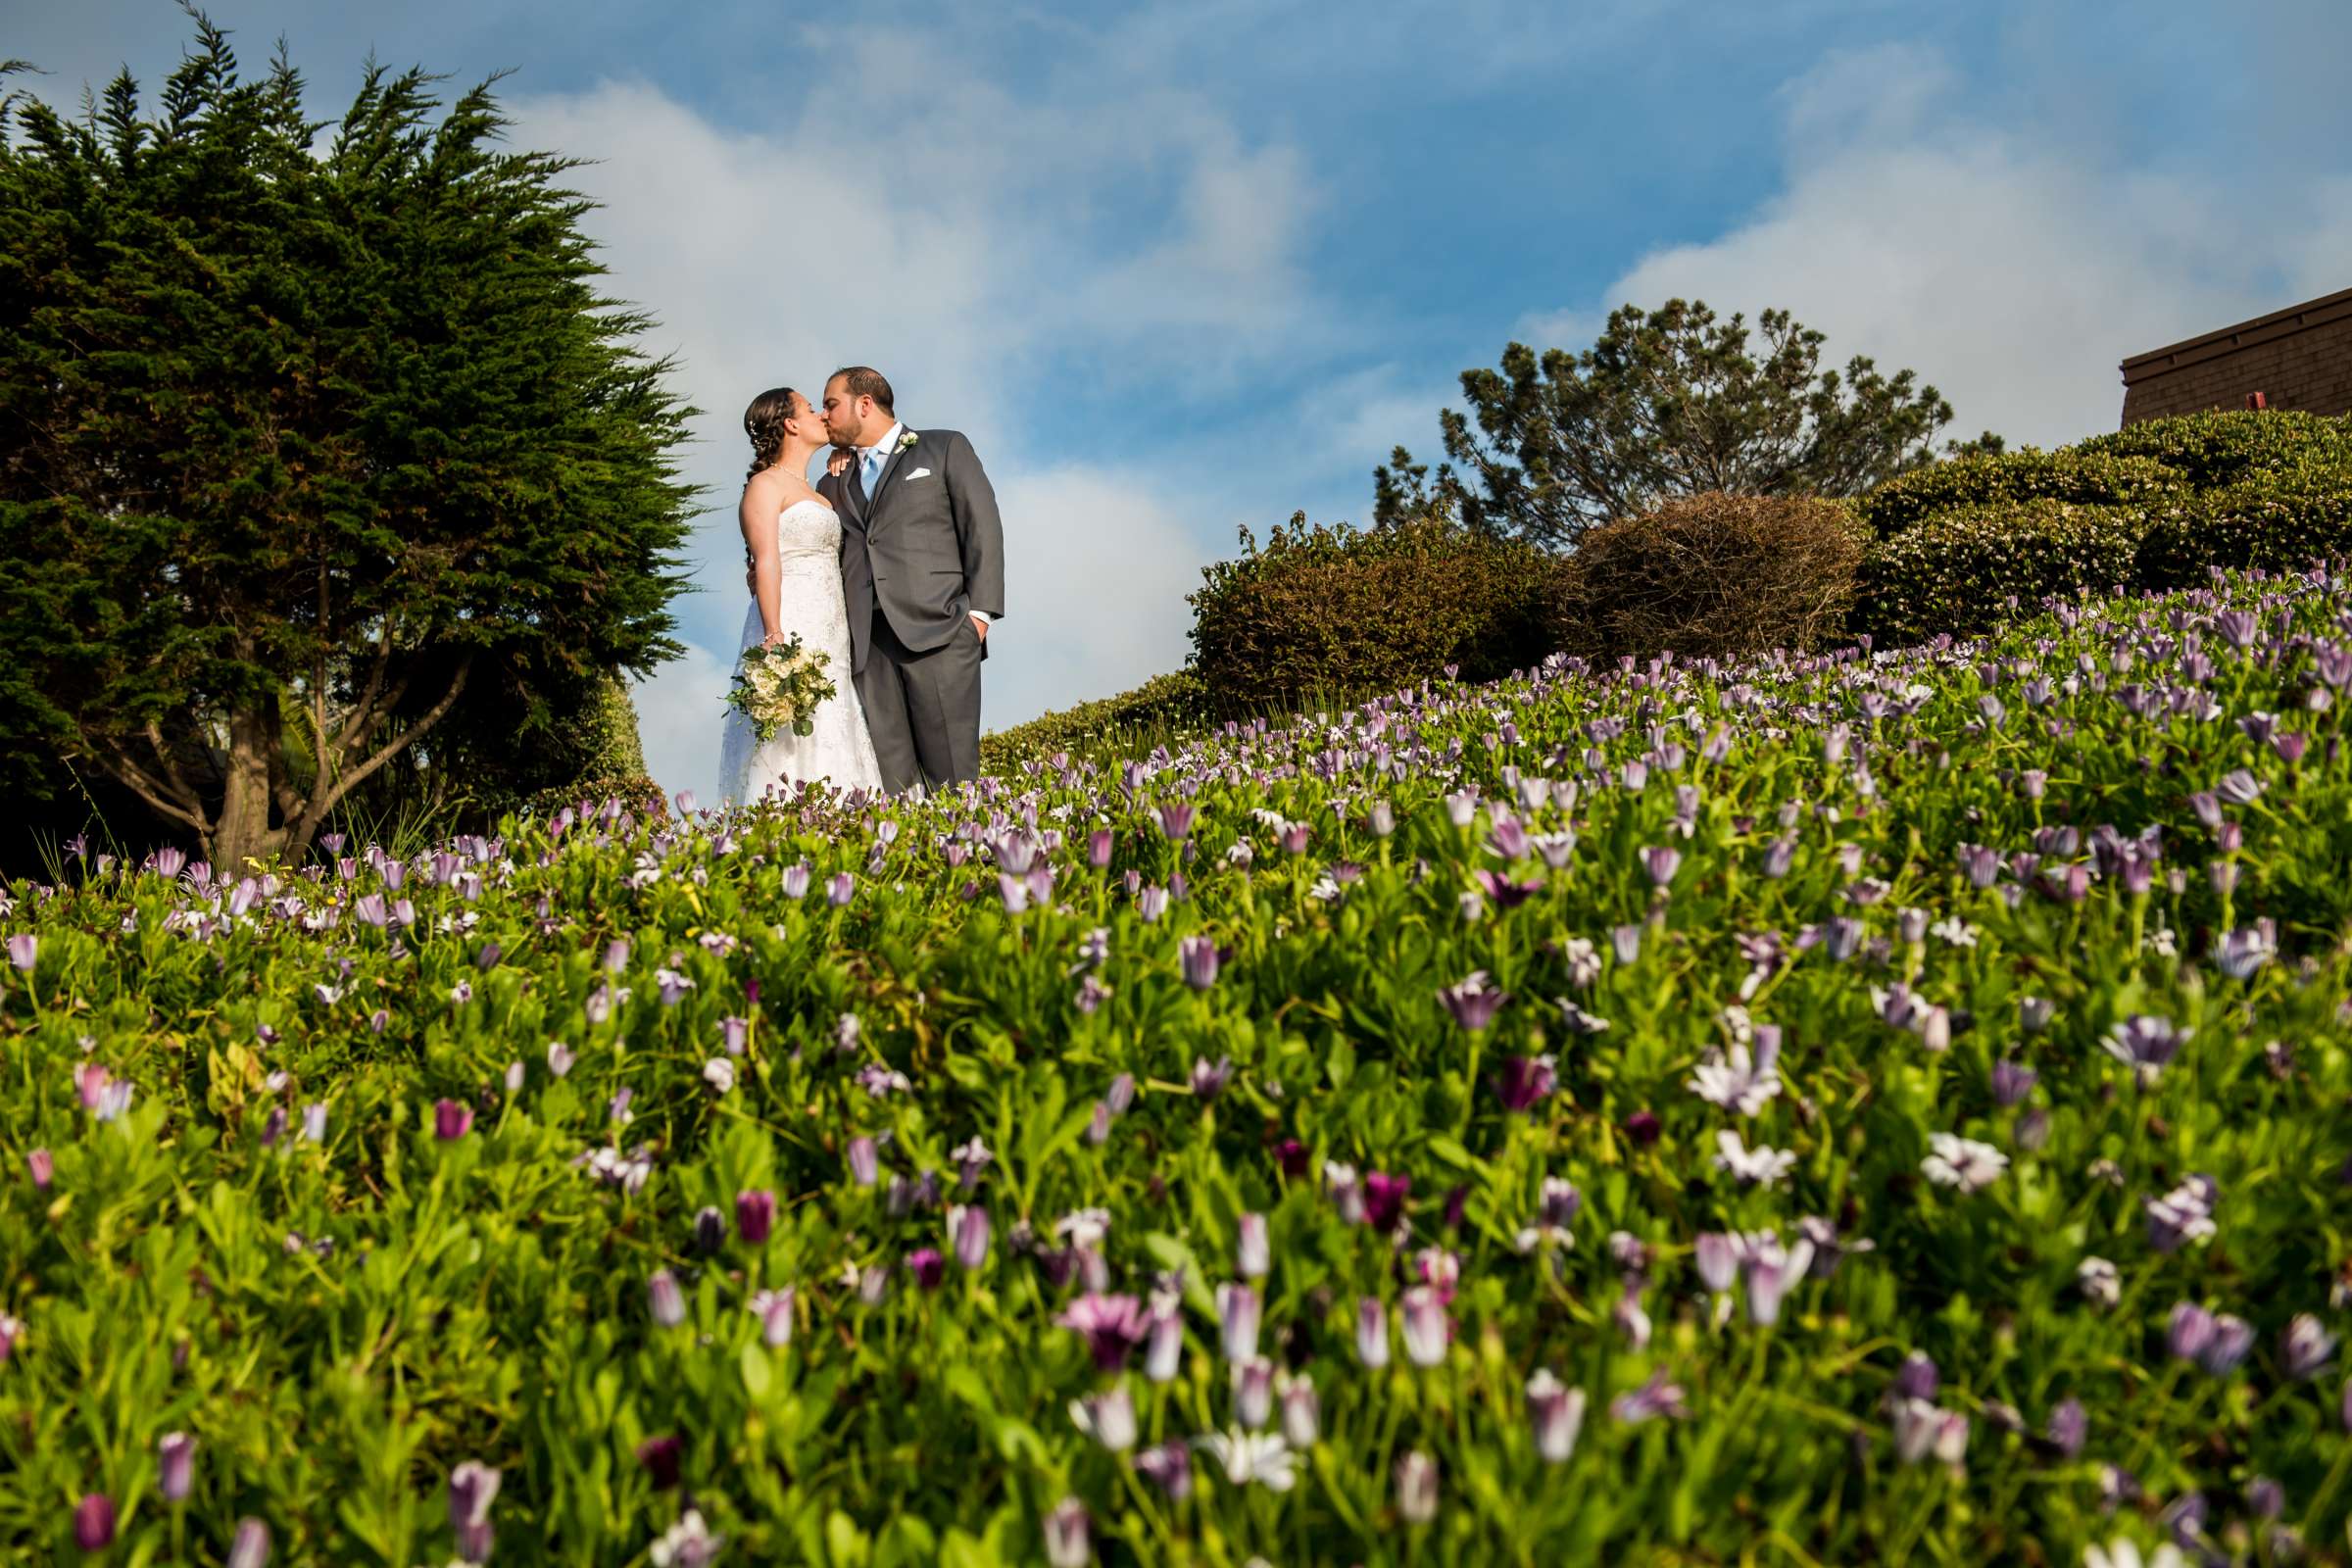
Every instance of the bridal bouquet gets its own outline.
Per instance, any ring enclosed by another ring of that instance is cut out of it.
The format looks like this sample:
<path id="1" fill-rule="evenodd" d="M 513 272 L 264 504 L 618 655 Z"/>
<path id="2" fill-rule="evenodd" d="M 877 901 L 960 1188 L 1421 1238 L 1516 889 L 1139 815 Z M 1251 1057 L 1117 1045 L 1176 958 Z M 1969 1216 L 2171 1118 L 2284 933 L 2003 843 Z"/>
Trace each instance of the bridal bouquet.
<path id="1" fill-rule="evenodd" d="M 760 743 L 768 742 L 785 726 L 804 738 L 813 733 L 813 718 L 818 706 L 838 695 L 834 681 L 823 671 L 829 656 L 805 649 L 797 633 L 779 644 L 760 644 L 746 650 L 726 703 L 747 714 Z"/>

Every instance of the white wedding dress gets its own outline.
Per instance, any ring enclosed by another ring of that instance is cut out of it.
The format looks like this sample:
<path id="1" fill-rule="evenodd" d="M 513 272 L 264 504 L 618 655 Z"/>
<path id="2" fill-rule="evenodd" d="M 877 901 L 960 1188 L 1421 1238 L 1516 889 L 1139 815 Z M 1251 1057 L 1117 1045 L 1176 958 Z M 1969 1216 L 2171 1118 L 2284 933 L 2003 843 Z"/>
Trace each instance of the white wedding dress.
<path id="1" fill-rule="evenodd" d="M 842 525 L 831 508 L 816 500 L 803 500 L 783 509 L 776 520 L 780 558 L 779 629 L 787 635 L 798 634 L 805 648 L 829 656 L 825 670 L 838 691 L 815 711 L 813 733 L 800 737 L 787 726 L 762 745 L 745 714 L 730 707 L 723 733 L 720 777 L 728 802 L 742 807 L 797 782 L 825 781 L 838 788 L 882 789 L 883 782 L 863 712 L 852 682 L 852 647 L 839 558 Z M 741 641 L 744 650 L 760 645 L 765 631 L 756 599 L 748 612 Z"/>

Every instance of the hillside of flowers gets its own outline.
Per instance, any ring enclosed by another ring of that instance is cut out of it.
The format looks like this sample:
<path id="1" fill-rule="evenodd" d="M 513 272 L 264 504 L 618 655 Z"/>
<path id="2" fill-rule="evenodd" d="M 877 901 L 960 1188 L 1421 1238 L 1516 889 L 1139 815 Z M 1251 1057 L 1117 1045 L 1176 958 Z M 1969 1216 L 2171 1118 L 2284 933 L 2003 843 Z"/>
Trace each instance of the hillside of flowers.
<path id="1" fill-rule="evenodd" d="M 2351 761 L 2343 754 L 2352 578 L 2316 572 L 2155 599 L 2068 605 L 1981 642 L 1745 663 L 1562 662 L 1487 688 L 1446 681 L 1132 760 L 1053 757 L 923 803 L 811 793 L 748 811 L 641 819 L 605 801 L 406 856 L 329 836 L 310 863 L 265 870 L 74 849 L 61 885 L 6 889 L 0 984 L 0 1553 L 13 1561 L 302 1563 L 1618 1563 L 2345 1562 L 2352 1463 L 2343 1335 L 2352 1323 Z"/>

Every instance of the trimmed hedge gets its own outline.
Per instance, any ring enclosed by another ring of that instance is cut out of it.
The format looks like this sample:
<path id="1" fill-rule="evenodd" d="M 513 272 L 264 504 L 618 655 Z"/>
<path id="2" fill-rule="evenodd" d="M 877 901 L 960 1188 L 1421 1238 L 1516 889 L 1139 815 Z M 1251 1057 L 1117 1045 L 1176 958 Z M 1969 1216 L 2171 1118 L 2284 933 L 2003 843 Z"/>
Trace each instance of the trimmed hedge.
<path id="1" fill-rule="evenodd" d="M 1586 534 L 1568 563 L 1557 639 L 1560 649 L 1590 658 L 1642 657 L 1668 651 L 1690 657 L 1741 658 L 1777 649 L 1811 649 L 1838 635 L 1850 607 L 1869 535 L 1847 503 L 1808 497 L 1754 497 L 1711 493 L 1675 500 L 1642 516 L 1612 522 Z"/>
<path id="2" fill-rule="evenodd" d="M 1035 719 L 981 737 L 981 771 L 1001 776 L 1013 772 L 1024 760 L 1059 752 L 1118 751 L 1123 744 L 1149 738 L 1154 741 L 1203 726 L 1208 720 L 1207 688 L 1189 670 L 1158 676 L 1136 690 L 1042 715 Z"/>
<path id="3" fill-rule="evenodd" d="M 2232 412 L 2192 415 L 2143 422 L 2080 443 L 2067 451 L 2079 456 L 2152 460 L 2180 473 L 2193 486 L 2205 490 L 2232 485 L 2259 475 L 2321 468 L 2352 483 L 2352 418 L 2289 411 Z"/>
<path id="4" fill-rule="evenodd" d="M 1537 546 L 1480 534 L 1446 518 L 1431 517 L 1366 531 L 1307 523 L 1302 513 L 1274 531 L 1262 549 L 1243 530 L 1244 557 L 1203 568 L 1203 586 L 1189 598 L 1195 610 L 1193 671 L 1210 696 L 1214 716 L 1243 716 L 1288 709 L 1321 695 L 1399 688 L 1456 666 L 1463 681 L 1487 681 L 1538 663 L 1547 653 L 1564 560 Z"/>
<path id="5" fill-rule="evenodd" d="M 1859 499 L 1858 513 L 1874 534 L 1885 539 L 1920 524 L 1924 519 L 1962 508 L 2044 499 L 2083 506 L 2157 506 L 2184 495 L 2194 487 L 2191 480 L 2153 458 L 2075 447 L 2049 451 L 2029 448 L 2017 452 L 1963 458 L 1912 470 Z"/>
<path id="6" fill-rule="evenodd" d="M 1964 637 L 1988 629 L 2014 610 L 2034 608 L 2044 599 L 2106 591 L 2134 580 L 2138 551 L 2149 521 L 2141 510 L 2124 507 L 2085 507 L 2045 497 L 1953 509 L 1891 538 L 1875 543 L 1865 557 L 1857 598 L 1856 628 L 1890 646 L 1921 642 L 1941 633 Z"/>
<path id="7" fill-rule="evenodd" d="M 2352 477 L 2333 466 L 2316 466 L 2283 473 L 2270 473 L 2200 496 L 2195 504 L 2153 520 L 2141 543 L 2133 581 L 2143 588 L 2166 589 L 2201 583 L 2212 567 L 2258 567 L 2277 572 L 2298 571 L 2323 561 L 2352 557 Z"/>

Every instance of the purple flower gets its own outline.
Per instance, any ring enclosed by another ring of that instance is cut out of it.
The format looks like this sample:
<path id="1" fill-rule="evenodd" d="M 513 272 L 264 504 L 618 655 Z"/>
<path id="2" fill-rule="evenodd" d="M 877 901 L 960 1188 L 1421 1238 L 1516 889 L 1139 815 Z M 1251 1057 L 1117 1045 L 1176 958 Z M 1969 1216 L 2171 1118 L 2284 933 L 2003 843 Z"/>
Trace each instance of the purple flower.
<path id="1" fill-rule="evenodd" d="M 1359 1360 L 1367 1369 L 1378 1370 L 1388 1365 L 1390 1353 L 1386 1306 L 1378 1298 L 1364 1297 L 1359 1299 L 1355 1331 L 1355 1345 Z"/>
<path id="2" fill-rule="evenodd" d="M 1476 1033 L 1486 1029 L 1508 999 L 1505 994 L 1491 987 L 1486 972 L 1482 970 L 1474 972 L 1457 985 L 1441 989 L 1440 996 L 1456 1023 L 1466 1031 Z"/>
<path id="3" fill-rule="evenodd" d="M 2002 1108 L 2013 1107 L 2025 1100 L 2037 1080 L 2037 1074 L 2019 1063 L 2004 1058 L 1995 1062 L 1990 1073 L 1991 1092 L 1995 1103 Z"/>
<path id="4" fill-rule="evenodd" d="M 807 863 L 801 862 L 785 868 L 780 876 L 780 890 L 784 896 L 797 901 L 806 897 L 811 881 L 812 869 Z"/>
<path id="5" fill-rule="evenodd" d="M 948 1231 L 958 1266 L 968 1272 L 977 1270 L 985 1264 L 989 1253 L 991 1239 L 991 1222 L 989 1212 L 978 1204 L 950 1206 L 947 1216 Z"/>
<path id="6" fill-rule="evenodd" d="M 1204 1102 L 1213 1100 L 1224 1090 L 1232 1071 L 1232 1063 L 1229 1057 L 1222 1058 L 1215 1064 L 1209 1063 L 1206 1058 L 1197 1056 L 1191 1070 L 1190 1085 L 1194 1096 Z"/>
<path id="7" fill-rule="evenodd" d="M 919 1287 L 925 1291 L 936 1290 L 944 1280 L 945 1261 L 943 1256 L 936 1249 L 924 1248 L 908 1252 L 904 1264 L 914 1277 Z"/>
<path id="8" fill-rule="evenodd" d="M 1785 1294 L 1807 1275 L 1813 1256 L 1812 1244 L 1800 1238 L 1791 1248 L 1784 1248 L 1774 1233 L 1768 1231 L 1749 1242 L 1743 1259 L 1750 1320 L 1761 1327 L 1775 1325 Z"/>
<path id="9" fill-rule="evenodd" d="M 110 1545 L 115 1538 L 117 1522 L 116 1506 L 108 1494 L 93 1493 L 82 1497 L 74 1514 L 74 1531 L 76 1544 L 85 1553 L 99 1551 Z"/>
<path id="10" fill-rule="evenodd" d="M 488 1511 L 500 1488 L 500 1471 L 468 1459 L 453 1468 L 448 1483 L 448 1507 L 460 1556 L 470 1564 L 488 1561 L 494 1537 Z"/>
<path id="11" fill-rule="evenodd" d="M 1234 1363 L 1231 1376 L 1234 1418 L 1239 1426 L 1253 1431 L 1263 1428 L 1272 1416 L 1273 1363 L 1262 1356 Z"/>
<path id="12" fill-rule="evenodd" d="M 873 1188 L 878 1178 L 878 1153 L 875 1142 L 871 1137 L 860 1135 L 850 1140 L 847 1149 L 847 1159 L 852 1178 L 858 1187 Z"/>
<path id="13" fill-rule="evenodd" d="M 2194 1031 L 2174 1024 L 2170 1020 L 2150 1015 L 2135 1015 L 2116 1025 L 2102 1045 L 2109 1054 L 2132 1068 L 2142 1087 L 2152 1085 Z"/>
<path id="14" fill-rule="evenodd" d="M 471 1108 L 454 1100 L 444 1098 L 437 1102 L 435 1107 L 435 1133 L 438 1141 L 453 1142 L 466 1137 L 472 1127 L 474 1114 Z"/>
<path id="15" fill-rule="evenodd" d="M 1319 1437 L 1320 1415 L 1319 1400 L 1311 1377 L 1304 1373 L 1281 1378 L 1278 1383 L 1284 1440 L 1289 1446 L 1299 1450 L 1310 1448 Z"/>
<path id="16" fill-rule="evenodd" d="M 1556 1088 L 1557 1076 L 1554 1058 L 1548 1054 L 1532 1057 L 1518 1056 L 1507 1058 L 1494 1083 L 1496 1094 L 1507 1111 L 1524 1113 Z"/>
<path id="17" fill-rule="evenodd" d="M 11 964 L 19 970 L 29 973 L 34 969 L 37 956 L 38 940 L 34 934 L 13 934 L 6 939 L 7 952 Z"/>
<path id="18" fill-rule="evenodd" d="M 1046 1515 L 1043 1522 L 1045 1556 L 1050 1568 L 1086 1568 L 1093 1560 L 1090 1518 L 1083 1504 L 1075 1496 L 1066 1496 Z"/>
<path id="19" fill-rule="evenodd" d="M 1182 1500 L 1192 1491 L 1192 1475 L 1189 1446 L 1180 1442 L 1171 1442 L 1140 1452 L 1133 1461 L 1136 1472 L 1156 1485 L 1171 1501 Z"/>
<path id="20" fill-rule="evenodd" d="M 2212 1211 L 2219 1199 L 2218 1188 L 2209 1177 L 2193 1176 L 2160 1198 L 2148 1200 L 2142 1204 L 2151 1244 L 2159 1252 L 2172 1253 L 2190 1241 L 2203 1242 L 2217 1233 Z"/>
<path id="21" fill-rule="evenodd" d="M 748 1304 L 751 1311 L 760 1320 L 763 1342 L 769 1348 L 781 1348 L 789 1346 L 793 1334 L 796 1294 L 790 1287 L 777 1291 L 762 1291 L 754 1296 Z"/>
<path id="22" fill-rule="evenodd" d="M 2281 1363 L 2288 1377 L 2300 1381 L 2308 1381 L 2324 1370 L 2332 1356 L 2337 1342 L 2317 1317 L 2307 1313 L 2295 1315 L 2281 1338 Z"/>
<path id="23" fill-rule="evenodd" d="M 655 1324 L 666 1328 L 674 1327 L 685 1321 L 686 1307 L 679 1285 L 670 1271 L 663 1269 L 655 1272 L 649 1279 L 647 1289 L 649 1312 Z"/>
<path id="24" fill-rule="evenodd" d="M 676 1434 L 654 1436 L 641 1442 L 635 1449 L 635 1456 L 657 1491 L 669 1491 L 678 1485 L 683 1460 L 683 1442 Z"/>
<path id="25" fill-rule="evenodd" d="M 26 1161 L 29 1176 L 37 1190 L 45 1191 L 50 1187 L 54 1172 L 54 1161 L 51 1152 L 45 1148 L 37 1148 L 27 1152 Z"/>
<path id="26" fill-rule="evenodd" d="M 1191 804 L 1178 802 L 1162 806 L 1158 812 L 1158 820 L 1165 837 L 1172 841 L 1185 839 L 1192 830 L 1196 809 Z"/>
<path id="27" fill-rule="evenodd" d="M 1653 1111 L 1643 1108 L 1629 1113 L 1621 1123 L 1621 1129 L 1630 1144 L 1642 1149 L 1654 1147 L 1662 1137 L 1662 1123 Z"/>
<path id="28" fill-rule="evenodd" d="M 2239 1365 L 2251 1349 L 2255 1338 L 2253 1328 L 2242 1319 L 2230 1314 L 2220 1314 L 2212 1318 L 2212 1333 L 2196 1358 L 2200 1366 L 2209 1374 L 2217 1377 L 2226 1376 Z"/>
<path id="29" fill-rule="evenodd" d="M 1214 985 L 1218 975 L 1220 956 L 1213 938 L 1197 935 L 1183 938 L 1179 944 L 1180 961 L 1184 979 L 1194 990 L 1204 991 Z"/>
<path id="30" fill-rule="evenodd" d="M 1586 1412 L 1587 1396 L 1583 1389 L 1564 1388 L 1548 1370 L 1539 1369 L 1526 1385 L 1529 1416 L 1538 1453 L 1546 1463 L 1559 1464 L 1572 1456 Z"/>
<path id="31" fill-rule="evenodd" d="M 2174 1308 L 2168 1323 L 2167 1342 L 2168 1352 L 2175 1358 L 2188 1360 L 2199 1359 L 2213 1341 L 2216 1326 L 2213 1314 L 2193 1302 L 2181 1301 Z"/>
<path id="32" fill-rule="evenodd" d="M 1612 1418 L 1625 1424 L 1638 1424 L 1658 1417 L 1682 1418 L 1689 1414 L 1683 1389 L 1669 1381 L 1663 1368 L 1655 1371 L 1644 1385 L 1618 1396 L 1610 1405 Z"/>
<path id="33" fill-rule="evenodd" d="M 1107 1372 L 1119 1369 L 1133 1349 L 1142 1343 L 1151 1327 L 1141 1302 L 1133 1296 L 1089 1293 L 1073 1301 L 1063 1312 L 1058 1323 L 1086 1337 L 1098 1370 Z"/>
<path id="34" fill-rule="evenodd" d="M 1148 1379 L 1155 1383 L 1166 1383 L 1174 1380 L 1180 1370 L 1183 1340 L 1183 1319 L 1173 1298 L 1155 1298 L 1148 1317 L 1145 1371 Z"/>
<path id="35" fill-rule="evenodd" d="M 1237 1247 L 1237 1271 L 1248 1279 L 1263 1278 L 1270 1270 L 1270 1253 L 1266 1219 L 1262 1213 L 1245 1212 L 1239 1219 Z"/>
<path id="36" fill-rule="evenodd" d="M 1378 1232 L 1394 1231 L 1401 1215 L 1410 1188 L 1410 1177 L 1387 1174 L 1375 1171 L 1365 1175 L 1363 1186 L 1366 1223 Z"/>
<path id="37" fill-rule="evenodd" d="M 1114 840 L 1112 831 L 1108 828 L 1098 828 L 1091 833 L 1088 841 L 1090 865 L 1097 869 L 1106 869 L 1112 858 Z"/>
<path id="38" fill-rule="evenodd" d="M 1663 889 L 1672 881 L 1682 861 L 1681 853 L 1670 846 L 1645 848 L 1641 852 L 1645 869 L 1654 886 Z"/>
<path id="39" fill-rule="evenodd" d="M 270 1550 L 270 1538 L 267 1526 L 258 1519 L 249 1516 L 239 1520 L 225 1562 L 225 1568 L 267 1568 Z"/>
<path id="40" fill-rule="evenodd" d="M 1895 1397 L 1933 1402 L 1936 1396 L 1940 1386 L 1939 1369 L 1934 1360 L 1922 1352 L 1914 1351 L 1907 1355 L 1895 1374 L 1893 1386 Z"/>
<path id="41" fill-rule="evenodd" d="M 2086 1438 L 2087 1420 L 2084 1408 L 2079 1400 L 2070 1396 L 2052 1409 L 2046 1428 L 2047 1439 L 2063 1457 L 2071 1460 L 2079 1455 Z"/>
<path id="42" fill-rule="evenodd" d="M 831 880 L 828 895 L 829 903 L 836 907 L 847 906 L 853 899 L 856 887 L 856 878 L 851 872 L 838 872 Z"/>
<path id="43" fill-rule="evenodd" d="M 181 1432 L 173 1431 L 164 1435 L 158 1442 L 159 1493 L 168 1503 L 182 1502 L 191 1493 L 193 1481 L 193 1459 L 198 1446 L 196 1440 Z"/>
<path id="44" fill-rule="evenodd" d="M 1401 1299 L 1400 1319 L 1407 1357 L 1414 1365 L 1426 1368 L 1437 1366 L 1444 1361 L 1450 1334 L 1450 1327 L 1442 1298 L 1437 1290 L 1425 1285 L 1408 1289 Z"/>
<path id="45" fill-rule="evenodd" d="M 770 1237 L 776 1206 L 775 1194 L 766 1190 L 747 1190 L 738 1195 L 735 1205 L 738 1234 L 745 1243 L 754 1246 L 763 1246 Z"/>
<path id="46" fill-rule="evenodd" d="M 1256 1352 L 1262 1306 L 1258 1292 L 1248 1284 L 1228 1283 L 1218 1286 L 1215 1296 L 1221 1323 L 1223 1353 L 1229 1361 L 1240 1362 L 1252 1359 Z"/>

